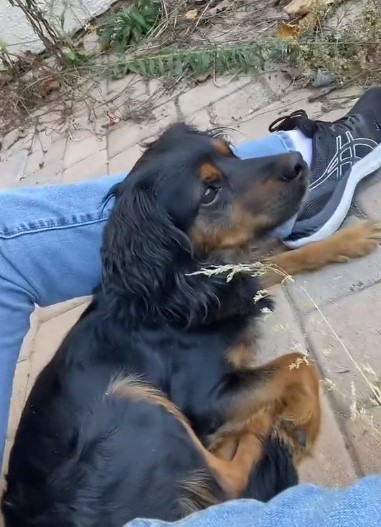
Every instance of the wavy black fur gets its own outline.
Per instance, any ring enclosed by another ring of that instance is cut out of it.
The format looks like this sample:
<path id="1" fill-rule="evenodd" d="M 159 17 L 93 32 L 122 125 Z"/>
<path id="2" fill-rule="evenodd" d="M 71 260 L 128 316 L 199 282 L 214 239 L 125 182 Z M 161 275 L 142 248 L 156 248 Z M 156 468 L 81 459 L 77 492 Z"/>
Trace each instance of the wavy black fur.
<path id="1" fill-rule="evenodd" d="M 261 287 L 257 279 L 238 275 L 228 284 L 225 278 L 191 274 L 207 263 L 204 256 L 196 253 L 187 232 L 198 212 L 196 164 L 215 156 L 210 136 L 178 124 L 151 146 L 129 176 L 112 190 L 107 198 L 116 200 L 104 234 L 102 250 L 102 283 L 89 307 L 65 338 L 55 356 L 38 377 L 24 409 L 11 454 L 5 494 L 1 503 L 6 527 L 119 527 L 135 517 L 151 517 L 174 521 L 188 512 L 183 503 L 192 500 L 184 489 L 185 483 L 202 474 L 204 487 L 217 503 L 226 499 L 183 427 L 173 415 L 148 402 L 113 397 L 108 394 L 109 384 L 116 375 L 135 375 L 154 385 L 181 409 L 202 439 L 215 431 L 224 421 L 226 408 L 243 383 L 249 382 L 244 372 L 236 372 L 226 359 L 226 352 L 244 330 L 260 316 L 262 308 L 273 306 L 267 297 L 256 303 L 252 300 Z M 255 487 L 248 490 L 250 495 L 267 500 L 294 480 L 293 464 L 279 462 L 285 456 L 282 445 L 272 443 L 267 450 L 267 458 L 254 474 Z M 196 508 L 205 507 L 210 501 L 203 499 L 194 501 Z M 250 383 L 264 382 L 251 374 Z"/>

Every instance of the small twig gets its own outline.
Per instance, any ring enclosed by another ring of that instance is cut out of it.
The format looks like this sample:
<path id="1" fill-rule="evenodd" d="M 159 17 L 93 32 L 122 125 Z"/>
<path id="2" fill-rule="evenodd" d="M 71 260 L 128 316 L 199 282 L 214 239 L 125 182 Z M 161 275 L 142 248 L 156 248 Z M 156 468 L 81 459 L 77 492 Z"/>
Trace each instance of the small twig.
<path id="1" fill-rule="evenodd" d="M 206 12 L 209 8 L 212 3 L 213 0 L 209 0 L 207 4 L 198 18 L 198 19 L 195 24 L 192 30 L 192 34 L 195 31 Z"/>
<path id="2" fill-rule="evenodd" d="M 310 102 L 314 102 L 321 99 L 340 88 L 344 87 L 341 85 L 335 85 L 317 94 L 312 95 L 308 97 L 307 101 Z"/>

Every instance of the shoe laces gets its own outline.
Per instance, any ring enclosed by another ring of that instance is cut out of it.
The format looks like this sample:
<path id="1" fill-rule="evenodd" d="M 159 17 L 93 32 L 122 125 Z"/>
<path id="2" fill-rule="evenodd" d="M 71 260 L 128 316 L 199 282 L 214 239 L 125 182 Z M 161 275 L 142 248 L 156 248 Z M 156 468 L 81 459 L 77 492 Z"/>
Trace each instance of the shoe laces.
<path id="1" fill-rule="evenodd" d="M 286 116 L 283 116 L 273 121 L 269 127 L 269 132 L 288 131 L 298 128 L 306 137 L 312 138 L 318 131 L 323 129 L 326 131 L 328 127 L 343 130 L 352 130 L 353 128 L 354 121 L 358 120 L 358 116 L 354 115 L 346 116 L 334 122 L 308 119 L 307 113 L 303 110 L 297 110 Z"/>
<path id="2" fill-rule="evenodd" d="M 270 124 L 269 129 L 270 132 L 287 131 L 300 127 L 299 125 L 304 123 L 305 121 L 309 121 L 314 122 L 308 118 L 307 113 L 303 110 L 297 110 L 286 116 L 279 117 Z"/>

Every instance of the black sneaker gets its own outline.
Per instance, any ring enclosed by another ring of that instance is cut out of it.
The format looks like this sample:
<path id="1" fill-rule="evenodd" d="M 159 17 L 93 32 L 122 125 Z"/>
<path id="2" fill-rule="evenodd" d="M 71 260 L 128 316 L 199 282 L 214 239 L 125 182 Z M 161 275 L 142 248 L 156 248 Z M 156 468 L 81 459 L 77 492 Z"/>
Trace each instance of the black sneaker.
<path id="1" fill-rule="evenodd" d="M 309 119 L 305 111 L 299 110 L 285 117 L 277 119 L 269 128 L 270 132 L 298 129 L 313 141 L 313 148 L 309 192 L 302 208 L 297 217 L 278 231 L 288 235 L 283 241 L 289 248 L 296 248 L 311 242 L 323 239 L 334 233 L 342 224 L 350 208 L 357 185 L 361 180 L 377 171 L 381 166 L 381 88 L 372 88 L 365 92 L 346 116 L 334 122 L 314 121 Z"/>

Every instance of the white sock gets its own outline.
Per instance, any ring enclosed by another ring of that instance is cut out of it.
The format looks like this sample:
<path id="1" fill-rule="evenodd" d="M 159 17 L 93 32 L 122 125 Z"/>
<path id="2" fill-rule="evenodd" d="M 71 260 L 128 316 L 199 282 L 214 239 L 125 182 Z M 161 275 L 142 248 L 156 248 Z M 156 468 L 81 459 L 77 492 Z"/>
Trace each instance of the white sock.
<path id="1" fill-rule="evenodd" d="M 312 161 L 312 140 L 304 135 L 299 129 L 295 129 L 290 131 L 282 132 L 288 135 L 292 142 L 294 146 L 296 151 L 300 152 L 304 160 L 310 168 Z"/>

